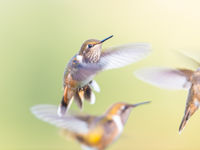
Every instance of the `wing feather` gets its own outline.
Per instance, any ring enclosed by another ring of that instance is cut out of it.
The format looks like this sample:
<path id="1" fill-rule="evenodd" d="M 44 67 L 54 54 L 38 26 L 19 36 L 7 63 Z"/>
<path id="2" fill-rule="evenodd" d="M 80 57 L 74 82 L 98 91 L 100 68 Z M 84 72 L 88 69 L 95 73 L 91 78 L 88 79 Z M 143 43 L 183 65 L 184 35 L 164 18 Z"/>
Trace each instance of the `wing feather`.
<path id="1" fill-rule="evenodd" d="M 136 43 L 132 44 L 129 44 L 117 47 L 112 48 L 107 50 L 103 52 L 102 53 L 99 63 L 100 66 L 102 66 L 102 69 L 105 70 L 113 69 L 122 67 L 138 61 L 142 59 L 147 56 L 150 52 L 151 51 L 151 47 L 149 44 L 145 43 Z"/>
<path id="2" fill-rule="evenodd" d="M 81 133 L 83 134 L 87 133 L 89 129 L 88 128 L 88 124 L 85 122 L 81 120 L 74 116 L 68 115 L 62 116 L 64 117 L 59 117 L 57 114 L 57 106 L 52 105 L 42 104 L 43 105 L 38 105 L 34 106 L 31 108 L 31 112 L 39 119 L 43 121 L 47 122 L 60 128 L 66 129 L 73 132 L 77 133 Z"/>
<path id="3" fill-rule="evenodd" d="M 159 87 L 169 89 L 186 89 L 190 88 L 191 84 L 190 82 L 190 78 L 193 73 L 193 71 L 192 70 L 182 69 L 178 69 L 162 68 L 156 67 L 158 68 L 148 68 L 139 70 L 135 72 L 136 77 L 146 82 Z"/>
<path id="4" fill-rule="evenodd" d="M 149 54 L 151 50 L 151 46 L 149 44 L 145 43 L 134 43 L 136 44 L 131 44 L 117 47 L 111 48 L 103 52 L 102 53 L 100 59 L 98 63 L 79 63 L 75 66 L 77 66 L 76 70 L 73 71 L 73 79 L 80 81 L 82 81 L 89 78 L 91 79 L 95 76 L 94 75 L 101 71 L 107 70 L 124 67 L 125 66 L 138 61 L 140 60 Z"/>

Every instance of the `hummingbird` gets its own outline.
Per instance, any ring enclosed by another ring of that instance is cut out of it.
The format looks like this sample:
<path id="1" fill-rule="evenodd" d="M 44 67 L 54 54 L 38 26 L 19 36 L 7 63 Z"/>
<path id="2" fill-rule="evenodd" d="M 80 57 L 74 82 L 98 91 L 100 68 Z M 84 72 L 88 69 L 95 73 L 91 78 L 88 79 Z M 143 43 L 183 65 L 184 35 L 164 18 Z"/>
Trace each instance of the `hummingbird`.
<path id="1" fill-rule="evenodd" d="M 186 103 L 185 111 L 181 123 L 179 127 L 179 134 L 183 130 L 186 124 L 192 115 L 198 110 L 200 103 L 200 68 L 196 69 L 196 70 L 181 68 L 174 69 L 170 68 L 154 67 L 152 68 L 147 68 L 136 71 L 135 74 L 138 78 L 146 82 L 161 88 L 176 90 L 184 89 L 188 90 L 188 95 Z M 194 63 L 200 67 L 200 63 L 198 62 L 194 59 L 188 56 L 189 59 Z"/>
<path id="2" fill-rule="evenodd" d="M 131 104 L 120 102 L 113 104 L 104 114 L 100 116 L 84 115 L 74 115 L 67 113 L 64 116 L 60 117 L 57 114 L 57 107 L 58 106 L 42 104 L 44 105 L 37 105 L 31 108 L 32 113 L 39 119 L 43 121 L 47 122 L 60 128 L 68 135 L 73 138 L 78 142 L 81 144 L 83 150 L 103 150 L 105 149 L 119 137 L 122 132 L 130 114 L 132 109 L 138 106 L 149 103 L 149 101 L 144 102 L 135 104 Z"/>
<path id="3" fill-rule="evenodd" d="M 88 40 L 83 43 L 78 53 L 74 56 L 72 58 L 67 65 L 64 72 L 63 83 L 64 93 L 60 104 L 58 110 L 58 115 L 61 116 L 65 114 L 65 112 L 69 110 L 71 104 L 73 99 L 81 110 L 82 108 L 84 99 L 90 102 L 90 104 L 95 104 L 95 95 L 92 91 L 100 92 L 100 88 L 96 81 L 92 79 L 96 76 L 96 74 L 102 71 L 122 67 L 140 60 L 146 56 L 150 51 L 150 45 L 146 43 L 141 43 L 129 44 L 112 48 L 102 51 L 102 44 L 109 39 L 113 37 L 112 35 L 102 40 L 92 39 Z"/>

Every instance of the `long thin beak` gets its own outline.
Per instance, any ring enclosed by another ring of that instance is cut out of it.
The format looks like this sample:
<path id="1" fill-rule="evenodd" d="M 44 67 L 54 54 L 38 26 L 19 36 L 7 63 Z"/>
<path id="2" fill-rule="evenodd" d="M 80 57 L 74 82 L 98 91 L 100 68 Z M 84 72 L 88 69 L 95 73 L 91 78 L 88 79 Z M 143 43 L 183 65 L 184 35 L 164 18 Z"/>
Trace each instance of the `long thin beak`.
<path id="1" fill-rule="evenodd" d="M 145 101 L 147 102 L 143 102 L 131 105 L 131 107 L 137 107 L 137 106 L 150 103 L 152 101 Z"/>
<path id="2" fill-rule="evenodd" d="M 100 41 L 100 43 L 102 43 L 109 39 L 113 37 L 113 35 L 110 36 Z"/>

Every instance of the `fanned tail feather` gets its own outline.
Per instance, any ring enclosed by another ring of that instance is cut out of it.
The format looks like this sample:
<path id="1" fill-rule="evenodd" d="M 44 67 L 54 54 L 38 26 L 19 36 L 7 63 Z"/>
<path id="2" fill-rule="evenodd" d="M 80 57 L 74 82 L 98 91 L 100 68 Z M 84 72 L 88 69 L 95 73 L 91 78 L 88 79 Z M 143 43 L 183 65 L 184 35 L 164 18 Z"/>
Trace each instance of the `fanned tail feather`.
<path id="1" fill-rule="evenodd" d="M 180 125 L 179 129 L 179 133 L 181 133 L 181 132 L 185 127 L 186 124 L 190 117 L 190 111 L 188 111 L 184 116 Z"/>
<path id="2" fill-rule="evenodd" d="M 183 132 L 182 131 L 185 127 L 185 126 L 190 118 L 196 111 L 198 108 L 197 106 L 193 105 L 191 106 L 190 106 L 186 109 L 185 114 L 180 125 L 179 129 L 179 133 Z"/>
<path id="3" fill-rule="evenodd" d="M 64 97 L 63 95 L 59 108 L 58 106 L 58 111 L 57 112 L 58 116 L 63 116 L 69 109 L 71 105 L 73 100 L 72 99 L 74 95 L 74 92 L 66 87 L 65 88 L 64 93 Z"/>
<path id="4" fill-rule="evenodd" d="M 64 94 L 57 112 L 59 116 L 63 116 L 69 109 L 72 103 L 73 100 L 73 98 L 79 108 L 82 110 L 83 108 L 84 99 L 90 102 L 90 104 L 94 104 L 96 99 L 95 96 L 95 95 L 92 90 L 92 89 L 93 88 L 98 91 L 100 91 L 100 89 L 97 83 L 93 81 L 81 88 L 79 88 L 75 91 L 70 90 L 69 88 L 65 87 Z M 93 83 L 93 84 L 90 83 L 94 82 Z M 92 86 L 92 88 L 90 87 Z"/>

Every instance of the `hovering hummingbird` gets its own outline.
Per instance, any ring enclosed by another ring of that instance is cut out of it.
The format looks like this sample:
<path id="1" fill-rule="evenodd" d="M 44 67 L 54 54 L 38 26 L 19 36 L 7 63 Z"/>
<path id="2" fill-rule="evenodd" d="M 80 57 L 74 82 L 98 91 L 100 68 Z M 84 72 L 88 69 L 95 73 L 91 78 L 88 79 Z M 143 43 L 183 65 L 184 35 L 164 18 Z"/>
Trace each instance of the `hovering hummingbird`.
<path id="1" fill-rule="evenodd" d="M 148 68 L 139 70 L 135 72 L 135 74 L 138 78 L 151 84 L 162 88 L 171 89 L 175 90 L 184 89 L 189 90 L 189 91 L 186 104 L 185 111 L 182 121 L 179 128 L 179 133 L 181 133 L 190 117 L 194 114 L 199 107 L 200 103 L 200 69 L 199 67 L 196 71 L 188 69 L 180 69 L 162 68 L 156 67 L 158 68 Z M 200 65 L 197 61 L 191 58 L 188 58 L 193 61 L 193 63 Z"/>
<path id="2" fill-rule="evenodd" d="M 84 99 L 88 100 L 91 104 L 95 104 L 95 96 L 92 89 L 97 92 L 101 92 L 99 86 L 93 79 L 97 73 L 106 70 L 123 67 L 134 62 L 138 61 L 147 55 L 150 51 L 150 45 L 145 43 L 138 43 L 121 46 L 113 48 L 107 50 L 102 52 L 102 43 L 114 36 L 110 36 L 102 40 L 91 39 L 84 42 L 81 47 L 79 52 L 71 59 L 66 67 L 63 80 L 64 94 L 58 109 L 58 115 L 60 116 L 64 115 L 67 110 L 69 109 L 73 98 L 81 110 L 83 106 L 83 101 Z"/>
<path id="3" fill-rule="evenodd" d="M 32 113 L 39 119 L 54 125 L 62 129 L 73 138 L 80 143 L 83 149 L 86 150 L 103 150 L 112 143 L 119 137 L 122 132 L 128 118 L 132 109 L 140 105 L 149 103 L 149 101 L 145 102 L 139 103 L 138 104 L 116 103 L 111 106 L 102 116 L 80 115 L 71 115 L 68 113 L 61 117 L 58 116 L 56 112 L 57 112 L 57 107 L 53 105 L 37 105 L 31 108 Z"/>

